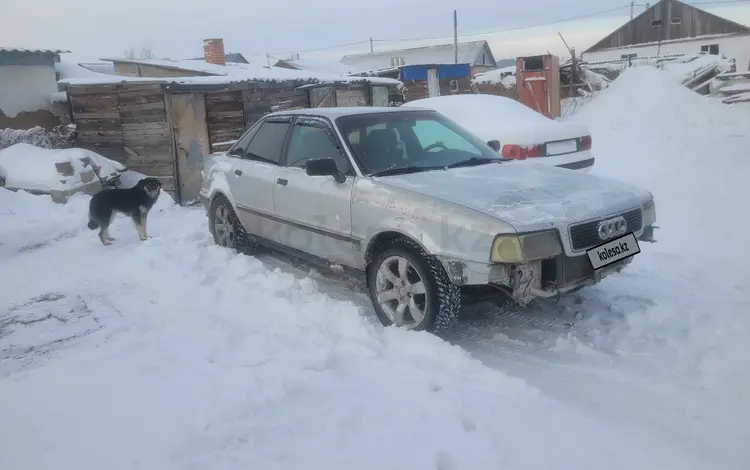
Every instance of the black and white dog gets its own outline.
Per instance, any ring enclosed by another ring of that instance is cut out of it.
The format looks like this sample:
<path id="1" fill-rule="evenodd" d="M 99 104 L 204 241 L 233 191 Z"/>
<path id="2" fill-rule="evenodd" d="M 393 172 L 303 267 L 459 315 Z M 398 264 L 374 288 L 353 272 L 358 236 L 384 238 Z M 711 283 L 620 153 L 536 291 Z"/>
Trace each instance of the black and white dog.
<path id="1" fill-rule="evenodd" d="M 92 230 L 99 228 L 99 238 L 104 245 L 109 245 L 116 239 L 109 235 L 108 229 L 116 213 L 121 213 L 132 218 L 140 239 L 147 240 L 147 219 L 148 213 L 158 199 L 162 185 L 157 178 L 147 177 L 140 180 L 133 188 L 125 189 L 109 189 L 101 191 L 94 195 L 90 201 L 88 228 Z"/>

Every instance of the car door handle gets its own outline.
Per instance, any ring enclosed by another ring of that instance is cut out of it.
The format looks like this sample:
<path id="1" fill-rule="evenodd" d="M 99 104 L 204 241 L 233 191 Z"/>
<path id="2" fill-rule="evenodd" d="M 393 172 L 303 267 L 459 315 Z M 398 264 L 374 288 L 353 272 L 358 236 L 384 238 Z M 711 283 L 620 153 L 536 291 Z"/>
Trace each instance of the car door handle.
<path id="1" fill-rule="evenodd" d="M 241 176 L 243 172 L 241 171 L 243 170 L 235 169 L 234 171 L 235 175 L 240 176 Z"/>
<path id="2" fill-rule="evenodd" d="M 287 185 L 288 181 L 287 179 L 278 178 L 276 182 L 280 185 L 285 186 Z"/>

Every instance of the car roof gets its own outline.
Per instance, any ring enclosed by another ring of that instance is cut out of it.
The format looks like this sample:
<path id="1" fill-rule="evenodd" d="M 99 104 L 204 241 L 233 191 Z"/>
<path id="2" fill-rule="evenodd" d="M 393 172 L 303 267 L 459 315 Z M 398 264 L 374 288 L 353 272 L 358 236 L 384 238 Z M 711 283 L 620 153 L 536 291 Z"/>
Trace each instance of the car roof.
<path id="1" fill-rule="evenodd" d="M 333 119 L 344 116 L 361 115 L 381 113 L 399 113 L 421 111 L 433 111 L 429 109 L 397 107 L 379 107 L 360 106 L 356 107 L 341 107 L 319 108 L 304 108 L 278 111 L 269 114 L 266 116 L 302 115 L 326 117 L 326 118 Z"/>

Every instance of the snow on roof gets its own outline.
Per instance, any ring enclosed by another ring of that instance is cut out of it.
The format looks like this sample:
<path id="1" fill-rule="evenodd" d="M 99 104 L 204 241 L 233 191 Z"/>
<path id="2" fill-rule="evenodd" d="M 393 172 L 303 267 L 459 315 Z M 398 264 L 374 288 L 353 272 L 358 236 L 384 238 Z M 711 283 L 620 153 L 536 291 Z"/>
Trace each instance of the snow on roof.
<path id="1" fill-rule="evenodd" d="M 692 57 L 687 57 L 681 60 L 679 59 L 662 65 L 663 69 L 682 81 L 687 80 L 705 70 L 713 68 L 717 68 L 721 71 L 728 70 L 730 66 L 730 61 L 719 56 L 715 55 L 706 54 L 704 55 L 696 55 Z"/>
<path id="2" fill-rule="evenodd" d="M 55 49 L 36 49 L 22 48 L 12 47 L 0 46 L 0 52 L 15 52 L 26 53 L 49 54 L 55 54 L 68 53 L 71 52 L 67 50 Z"/>
<path id="3" fill-rule="evenodd" d="M 241 82 L 266 81 L 314 81 L 326 83 L 346 83 L 367 81 L 374 84 L 389 85 L 401 85 L 400 81 L 388 78 L 367 78 L 301 70 L 295 70 L 277 67 L 263 67 L 255 65 L 235 63 L 229 63 L 225 66 L 210 64 L 200 60 L 183 60 L 179 61 L 140 59 L 101 59 L 123 61 L 207 73 L 212 73 L 212 76 L 178 77 L 135 77 L 99 74 L 98 77 L 89 76 L 59 80 L 59 84 L 78 85 L 114 84 L 126 82 L 158 83 L 188 85 L 220 85 Z"/>
<path id="4" fill-rule="evenodd" d="M 101 60 L 105 61 L 145 65 L 164 68 L 211 74 L 214 75 L 228 75 L 227 68 L 240 64 L 230 63 L 225 66 L 207 63 L 205 60 L 199 59 L 174 60 L 164 59 L 137 59 L 115 58 L 102 58 Z"/>
<path id="5" fill-rule="evenodd" d="M 454 44 L 444 44 L 397 50 L 380 51 L 371 53 L 348 55 L 342 57 L 341 63 L 348 65 L 359 72 L 381 69 L 392 67 L 391 57 L 402 57 L 406 65 L 443 64 L 453 64 L 455 60 Z M 487 44 L 486 40 L 458 43 L 458 63 L 467 63 L 474 64 L 476 57 Z"/>
<path id="6" fill-rule="evenodd" d="M 302 71 L 278 68 L 259 68 L 253 71 L 247 70 L 239 73 L 222 76 L 170 77 L 131 77 L 101 74 L 97 77 L 88 77 L 65 79 L 57 82 L 64 85 L 101 85 L 136 82 L 143 83 L 189 85 L 225 85 L 233 83 L 265 81 L 316 81 L 320 83 L 353 83 L 366 81 L 373 84 L 386 85 L 402 85 L 400 81 L 394 79 L 375 77 L 363 77 L 319 74 Z"/>
<path id="7" fill-rule="evenodd" d="M 63 56 L 54 66 L 55 70 L 59 75 L 61 79 L 86 78 L 96 78 L 106 74 L 104 74 L 93 71 L 86 67 L 81 66 L 81 64 L 74 61 L 67 57 Z"/>
<path id="8" fill-rule="evenodd" d="M 593 50 L 589 49 L 581 54 L 581 56 L 585 61 L 585 55 L 589 54 L 589 55 L 602 52 L 613 51 L 618 51 L 628 49 L 636 49 L 661 44 L 662 47 L 669 44 L 674 44 L 686 42 L 702 41 L 712 39 L 718 39 L 746 34 L 748 33 L 718 33 L 708 35 L 689 37 L 659 41 L 645 42 L 637 44 L 605 48 Z"/>
<path id="9" fill-rule="evenodd" d="M 721 92 L 727 94 L 743 93 L 750 92 L 750 83 L 736 83 L 738 84 L 729 85 L 721 88 Z"/>
<path id="10" fill-rule="evenodd" d="M 96 73 L 107 74 L 111 75 L 115 74 L 114 65 L 110 62 L 80 62 L 77 64 L 81 67 Z"/>
<path id="11" fill-rule="evenodd" d="M 337 61 L 313 59 L 297 59 L 293 60 L 284 60 L 279 62 L 285 62 L 294 66 L 301 70 L 311 72 L 332 74 L 335 75 L 347 75 L 356 71 L 352 69 L 352 67 Z"/>

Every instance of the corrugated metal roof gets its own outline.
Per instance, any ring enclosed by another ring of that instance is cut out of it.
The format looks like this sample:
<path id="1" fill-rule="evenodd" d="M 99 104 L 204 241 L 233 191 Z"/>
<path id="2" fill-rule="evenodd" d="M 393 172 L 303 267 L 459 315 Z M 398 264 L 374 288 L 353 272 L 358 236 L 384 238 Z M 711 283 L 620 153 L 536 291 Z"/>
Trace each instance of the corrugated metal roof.
<path id="1" fill-rule="evenodd" d="M 454 44 L 445 44 L 397 50 L 380 51 L 369 53 L 343 56 L 340 62 L 350 66 L 355 72 L 361 72 L 392 68 L 391 57 L 402 57 L 405 65 L 442 64 L 453 64 L 455 60 Z M 474 65 L 478 55 L 487 44 L 486 40 L 458 43 L 458 63 L 469 63 Z M 494 57 L 487 57 L 488 65 L 494 65 Z"/>
<path id="2" fill-rule="evenodd" d="M 35 49 L 21 48 L 0 46 L 0 52 L 8 52 L 27 53 L 50 54 L 54 54 L 69 53 L 72 52 L 68 50 L 48 49 Z"/>

